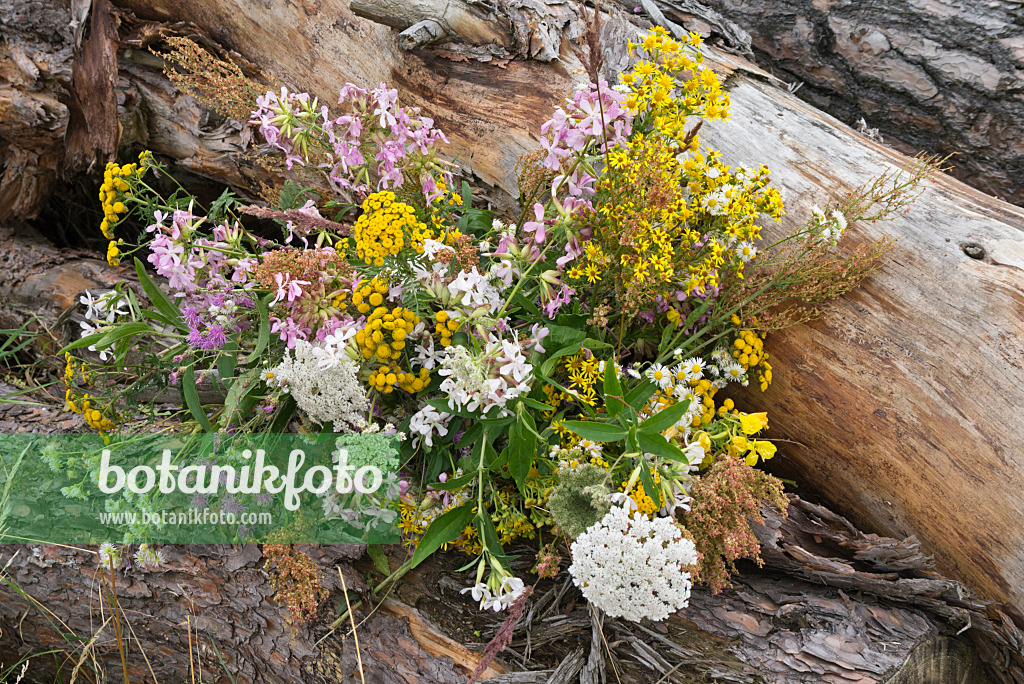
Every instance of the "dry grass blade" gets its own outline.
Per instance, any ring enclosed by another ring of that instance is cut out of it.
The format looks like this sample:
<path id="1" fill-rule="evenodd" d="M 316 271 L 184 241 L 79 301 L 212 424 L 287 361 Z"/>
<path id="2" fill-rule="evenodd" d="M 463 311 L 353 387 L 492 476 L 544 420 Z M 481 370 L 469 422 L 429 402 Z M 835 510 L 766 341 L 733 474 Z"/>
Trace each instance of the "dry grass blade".
<path id="1" fill-rule="evenodd" d="M 70 681 L 70 684 L 75 684 L 78 679 L 82 667 L 90 656 L 103 630 L 110 621 L 108 617 L 85 646 L 78 661 L 73 669 Z"/>
<path id="2" fill-rule="evenodd" d="M 341 581 L 349 618 L 351 623 L 355 646 L 356 648 L 357 660 L 361 683 L 365 684 L 365 680 L 357 631 L 354 616 L 347 592 L 347 588 L 343 573 L 339 566 L 338 570 Z"/>

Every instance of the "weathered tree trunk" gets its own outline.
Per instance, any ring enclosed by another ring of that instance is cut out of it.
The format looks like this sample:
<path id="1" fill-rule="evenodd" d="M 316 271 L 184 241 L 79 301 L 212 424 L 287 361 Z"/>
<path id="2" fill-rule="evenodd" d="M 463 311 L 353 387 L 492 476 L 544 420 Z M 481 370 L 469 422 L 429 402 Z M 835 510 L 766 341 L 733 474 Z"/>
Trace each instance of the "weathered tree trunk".
<path id="1" fill-rule="evenodd" d="M 852 125 L 862 118 L 901 148 L 955 154 L 953 174 L 973 186 L 1017 204 L 1024 205 L 1024 14 L 1020 3 L 1013 0 L 961 3 L 944 1 L 893 0 L 882 5 L 844 0 L 703 0 L 748 31 L 758 59 L 781 78 L 803 83 L 798 95 Z"/>
<path id="2" fill-rule="evenodd" d="M 645 684 L 665 676 L 665 681 L 782 682 L 860 681 L 935 684 L 956 681 L 1024 682 L 1021 634 L 998 605 L 976 599 L 961 584 L 929 574 L 931 564 L 914 539 L 899 540 L 863 534 L 838 515 L 794 497 L 788 518 L 769 513 L 766 525 L 757 529 L 769 571 L 746 567 L 733 588 L 715 596 L 697 587 L 689 607 L 663 625 L 643 626 L 595 616 L 564 575 L 540 585 L 508 651 L 490 667 L 487 682 L 582 682 L 617 681 Z M 276 603 L 257 547 L 165 547 L 166 562 L 159 571 L 123 570 L 116 574 L 117 601 L 123 615 L 129 674 L 132 681 L 189 682 L 193 668 L 204 682 L 357 682 L 358 658 L 346 624 L 325 639 L 328 619 L 309 626 L 289 624 L 285 607 Z M 11 663 L 27 653 L 53 649 L 72 655 L 34 661 L 28 672 L 41 682 L 61 663 L 68 674 L 86 649 L 86 672 L 95 668 L 118 680 L 121 667 L 109 605 L 110 577 L 97 569 L 95 555 L 59 547 L 0 547 L 0 564 L 8 581 L 0 586 L 0 662 Z M 405 578 L 372 616 L 358 609 L 360 654 L 368 683 L 462 684 L 478 662 L 483 642 L 466 647 L 458 641 L 492 636 L 502 619 L 479 614 L 473 602 L 459 593 L 466 577 L 454 571 L 463 559 L 452 556 L 433 559 Z M 339 567 L 354 598 L 368 590 L 362 578 L 369 563 L 350 564 L 359 547 L 310 547 L 331 590 L 340 589 Z M 342 612 L 344 599 L 336 590 L 320 615 Z"/>

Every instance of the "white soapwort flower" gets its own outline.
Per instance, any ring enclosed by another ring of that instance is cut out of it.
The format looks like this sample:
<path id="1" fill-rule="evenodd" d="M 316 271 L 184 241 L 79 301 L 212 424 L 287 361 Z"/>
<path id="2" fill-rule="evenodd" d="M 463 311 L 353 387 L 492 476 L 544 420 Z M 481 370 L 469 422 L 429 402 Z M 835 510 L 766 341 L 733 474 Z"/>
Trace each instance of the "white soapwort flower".
<path id="1" fill-rule="evenodd" d="M 429 448 L 433 447 L 433 436 L 446 436 L 448 432 L 448 424 L 452 418 L 451 414 L 440 412 L 432 406 L 427 405 L 411 417 L 409 427 L 410 431 L 415 434 L 414 444 L 418 446 L 422 441 Z"/>

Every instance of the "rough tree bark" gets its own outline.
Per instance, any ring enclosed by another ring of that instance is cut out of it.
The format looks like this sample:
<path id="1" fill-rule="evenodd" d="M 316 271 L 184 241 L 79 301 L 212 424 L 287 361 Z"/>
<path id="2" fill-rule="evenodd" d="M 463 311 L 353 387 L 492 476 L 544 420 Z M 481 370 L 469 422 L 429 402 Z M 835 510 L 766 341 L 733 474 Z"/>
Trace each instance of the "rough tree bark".
<path id="1" fill-rule="evenodd" d="M 981 3 L 950 0 L 894 0 L 883 5 L 842 0 L 704 0 L 707 4 L 748 31 L 758 59 L 781 78 L 803 83 L 798 95 L 852 125 L 862 118 L 897 146 L 909 149 L 956 153 L 954 175 L 975 187 L 1019 205 L 1024 204 L 1024 15 L 1020 2 L 1008 0 Z"/>
<path id="2" fill-rule="evenodd" d="M 1000 606 L 974 598 L 963 585 L 930 574 L 931 564 L 914 538 L 900 540 L 863 534 L 842 517 L 793 496 L 788 517 L 769 512 L 765 526 L 757 528 L 769 570 L 745 568 L 733 588 L 714 596 L 696 587 L 690 606 L 663 625 L 644 626 L 603 618 L 599 627 L 566 575 L 540 585 L 503 661 L 493 662 L 484 681 L 512 684 L 616 681 L 649 684 L 652 680 L 743 682 L 897 682 L 903 684 L 1023 682 L 1022 636 Z M 326 620 L 310 626 L 289 624 L 286 609 L 275 601 L 257 546 L 235 547 L 165 547 L 166 563 L 159 571 L 122 570 L 116 574 L 117 599 L 124 617 L 130 680 L 189 681 L 191 667 L 206 681 L 247 683 L 264 682 L 357 682 L 357 655 L 346 628 L 327 637 Z M 89 665 L 117 679 L 121 664 L 108 604 L 109 576 L 97 569 L 94 555 L 66 547 L 0 547 L 0 564 L 8 581 L 0 585 L 0 663 L 11 663 L 27 653 L 53 649 L 69 652 L 68 643 L 86 645 Z M 372 616 L 358 609 L 360 647 L 366 681 L 381 684 L 462 684 L 476 665 L 484 643 L 465 646 L 444 632 L 435 617 L 464 640 L 479 625 L 478 635 L 489 638 L 500 625 L 500 616 L 483 625 L 477 607 L 459 593 L 466 578 L 454 571 L 462 559 L 450 556 L 433 559 L 405 579 Z M 351 564 L 360 547 L 310 547 L 329 588 L 340 590 L 339 568 L 354 596 L 365 595 L 367 562 Z M 34 661 L 29 673 L 40 679 L 62 665 L 67 674 L 78 658 Z M 321 614 L 344 602 L 336 590 Z"/>

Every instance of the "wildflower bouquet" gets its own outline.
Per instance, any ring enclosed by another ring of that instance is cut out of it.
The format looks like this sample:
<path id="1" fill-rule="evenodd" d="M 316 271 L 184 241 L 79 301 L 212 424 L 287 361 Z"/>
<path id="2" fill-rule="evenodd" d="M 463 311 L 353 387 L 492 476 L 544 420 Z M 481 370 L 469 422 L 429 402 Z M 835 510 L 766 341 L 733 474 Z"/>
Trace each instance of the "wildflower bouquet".
<path id="1" fill-rule="evenodd" d="M 250 205 L 227 192 L 206 209 L 180 187 L 162 195 L 153 179 L 169 182 L 169 171 L 148 152 L 128 166 L 108 165 L 102 192 L 109 260 L 133 259 L 149 305 L 124 286 L 88 302 L 87 330 L 68 350 L 90 348 L 102 356 L 67 357 L 67 402 L 104 434 L 114 435 L 147 390 L 178 387 L 184 400 L 183 430 L 246 433 L 301 431 L 396 433 L 402 496 L 392 503 L 415 565 L 440 548 L 456 547 L 474 558 L 475 577 L 467 590 L 485 608 L 504 609 L 522 597 L 526 583 L 512 573 L 508 551 L 516 540 L 537 539 L 539 574 L 557 572 L 559 547 L 572 550 L 572 574 L 586 597 L 613 616 L 662 618 L 686 605 L 694 578 L 722 588 L 736 558 L 758 555 L 747 522 L 765 501 L 785 506 L 781 483 L 755 467 L 776 454 L 765 412 L 743 412 L 721 395 L 731 384 L 767 387 L 773 382 L 765 331 L 808 319 L 878 266 L 888 245 L 881 241 L 848 253 L 837 247 L 848 224 L 879 204 L 888 212 L 926 174 L 926 164 L 816 213 L 804 226 L 765 248 L 759 220 L 779 221 L 784 207 L 767 169 L 730 166 L 697 136 L 702 120 L 724 120 L 730 103 L 715 74 L 703 64 L 699 36 L 680 43 L 658 28 L 630 50 L 636 62 L 614 87 L 600 78 L 573 93 L 541 128 L 542 149 L 520 161 L 521 216 L 497 217 L 474 205 L 471 190 L 439 153 L 447 139 L 430 118 L 399 105 L 397 90 L 345 85 L 334 110 L 303 93 L 267 92 L 255 101 L 251 121 L 290 180 L 265 194 L 266 204 Z M 221 399 L 200 401 L 198 383 L 218 388 Z"/>

